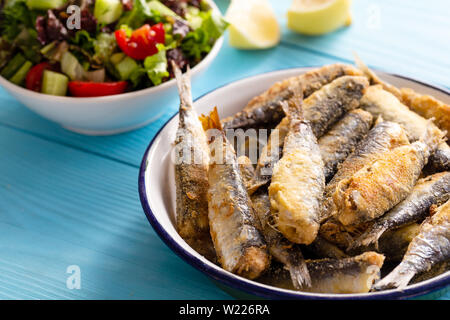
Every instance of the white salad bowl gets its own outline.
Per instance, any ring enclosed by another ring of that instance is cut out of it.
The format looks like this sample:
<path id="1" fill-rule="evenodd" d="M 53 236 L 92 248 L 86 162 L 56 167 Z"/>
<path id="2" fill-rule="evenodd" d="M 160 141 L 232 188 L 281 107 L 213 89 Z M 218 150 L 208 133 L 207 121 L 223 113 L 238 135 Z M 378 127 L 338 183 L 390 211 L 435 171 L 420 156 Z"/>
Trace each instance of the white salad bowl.
<path id="1" fill-rule="evenodd" d="M 178 97 L 175 78 L 156 86 L 149 88 L 116 95 L 97 97 L 84 98 L 60 96 L 54 96 L 35 92 L 16 85 L 0 76 L 0 85 L 13 96 L 28 108 L 41 116 L 57 123 L 69 130 L 83 134 L 92 135 L 107 135 L 116 134 L 139 128 L 155 120 L 163 114 L 167 106 L 176 102 Z M 191 69 L 192 78 L 195 79 L 201 72 L 205 71 L 218 54 L 223 43 L 223 35 L 215 43 L 211 50 L 200 63 Z M 213 1 L 209 1 L 213 10 L 219 10 Z"/>
<path id="2" fill-rule="evenodd" d="M 448 291 L 450 283 L 450 271 L 428 280 L 399 289 L 371 293 L 357 294 L 327 294 L 309 293 L 284 289 L 249 280 L 229 272 L 211 262 L 191 248 L 180 236 L 176 231 L 175 220 L 176 197 L 173 156 L 174 142 L 178 125 L 178 115 L 176 115 L 164 125 L 151 142 L 142 160 L 139 177 L 139 190 L 141 203 L 148 220 L 154 229 L 166 244 L 177 254 L 189 263 L 212 278 L 222 288 L 236 297 L 259 297 L 276 299 L 405 299 L 433 293 L 433 297 L 441 295 Z M 213 106 L 217 106 L 221 118 L 230 116 L 241 110 L 251 98 L 261 93 L 277 81 L 303 73 L 312 68 L 299 68 L 277 71 L 263 74 L 237 81 L 214 90 L 206 94 L 195 101 L 194 106 L 198 114 L 208 114 Z M 415 80 L 392 74 L 377 71 L 381 78 L 396 86 L 412 88 L 418 92 L 431 95 L 445 102 L 450 104 L 450 92 Z"/>

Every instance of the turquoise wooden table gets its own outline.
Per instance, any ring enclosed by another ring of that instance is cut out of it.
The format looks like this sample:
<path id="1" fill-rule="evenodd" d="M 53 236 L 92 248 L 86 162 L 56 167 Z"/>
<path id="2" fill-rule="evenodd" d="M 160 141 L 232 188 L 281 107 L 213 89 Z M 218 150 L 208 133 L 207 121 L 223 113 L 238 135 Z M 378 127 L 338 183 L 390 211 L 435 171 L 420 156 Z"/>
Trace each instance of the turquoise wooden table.
<path id="1" fill-rule="evenodd" d="M 88 137 L 69 132 L 31 112 L 0 88 L 0 298 L 5 299 L 226 299 L 231 297 L 219 289 L 204 275 L 177 257 L 155 234 L 144 215 L 138 198 L 137 183 L 139 163 L 148 144 L 158 130 L 177 110 L 177 97 L 167 107 L 163 117 L 144 128 L 130 133 L 107 137 Z M 289 32 L 285 27 L 285 16 L 290 0 L 272 1 L 283 27 L 282 43 L 274 49 L 259 51 L 240 51 L 225 45 L 209 69 L 193 84 L 193 96 L 197 97 L 223 84 L 248 76 L 283 68 L 319 65 L 337 62 L 352 62 L 352 51 L 356 51 L 370 66 L 413 77 L 446 87 L 450 87 L 450 20 L 448 16 L 450 8 L 447 0 L 416 1 L 358 0 L 353 3 L 353 26 L 322 37 L 306 37 Z M 226 10 L 229 1 L 217 1 L 222 11 Z M 79 271 L 81 281 L 79 290 L 75 278 Z M 440 299 L 450 298 L 449 293 Z"/>

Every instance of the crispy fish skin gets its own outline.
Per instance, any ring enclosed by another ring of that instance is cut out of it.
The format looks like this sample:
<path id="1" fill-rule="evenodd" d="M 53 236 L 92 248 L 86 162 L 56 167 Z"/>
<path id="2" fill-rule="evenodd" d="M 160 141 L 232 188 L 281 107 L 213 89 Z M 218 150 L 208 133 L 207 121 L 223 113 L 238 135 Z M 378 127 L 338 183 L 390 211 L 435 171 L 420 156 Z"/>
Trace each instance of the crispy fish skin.
<path id="1" fill-rule="evenodd" d="M 437 209 L 435 214 L 431 217 L 426 219 L 421 226 L 419 233 L 412 241 L 408 247 L 407 251 L 401 263 L 389 274 L 374 286 L 374 290 L 383 290 L 393 288 L 402 288 L 408 285 L 411 279 L 417 274 L 428 271 L 435 265 L 450 260 L 450 200 Z"/>
<path id="2" fill-rule="evenodd" d="M 450 171 L 450 147 L 447 142 L 442 142 L 438 147 L 438 149 L 430 156 L 429 163 L 429 168 L 430 166 L 432 172 L 446 171 Z"/>
<path id="3" fill-rule="evenodd" d="M 384 90 L 379 84 L 368 88 L 361 100 L 361 107 L 365 110 L 371 113 L 375 117 L 382 116 L 385 120 L 397 122 L 402 125 L 405 129 L 409 139 L 412 142 L 420 139 L 428 129 L 429 125 L 429 121 L 411 110 L 397 99 L 394 95 L 389 92 Z M 433 156 L 430 159 L 431 164 L 439 171 L 446 171 L 450 170 L 450 148 L 445 142 L 441 142 Z M 444 134 L 437 126 L 433 125 L 433 131 L 436 136 L 444 136 Z"/>
<path id="4" fill-rule="evenodd" d="M 362 246 L 367 246 L 373 243 L 377 244 L 379 238 L 385 231 L 401 227 L 423 219 L 427 216 L 430 207 L 434 204 L 439 204 L 448 200 L 450 196 L 450 172 L 441 172 L 419 180 L 408 197 L 398 204 L 391 210 L 380 218 L 362 235 L 352 243 L 350 250 Z"/>
<path id="5" fill-rule="evenodd" d="M 323 207 L 321 214 L 321 223 L 333 215 L 336 209 L 332 196 L 335 191 L 337 186 L 340 181 L 349 178 L 355 173 L 366 165 L 378 158 L 386 152 L 400 146 L 409 144 L 408 138 L 401 126 L 394 122 L 386 121 L 379 119 L 363 140 L 359 142 L 352 154 L 350 154 L 344 162 L 339 165 L 338 170 L 331 180 L 326 186 Z"/>
<path id="6" fill-rule="evenodd" d="M 208 175 L 209 186 L 208 193 L 208 213 L 211 235 L 219 262 L 224 269 L 250 279 L 256 278 L 269 266 L 270 258 L 267 252 L 266 244 L 259 230 L 259 224 L 254 214 L 250 199 L 244 185 L 243 179 L 240 174 L 239 167 L 233 147 L 228 142 L 220 124 L 216 108 L 209 117 L 201 116 L 204 130 L 215 129 L 216 135 L 210 142 L 210 161 Z"/>
<path id="7" fill-rule="evenodd" d="M 413 111 L 423 117 L 427 119 L 433 118 L 438 127 L 443 130 L 447 131 L 447 139 L 450 139 L 450 105 L 444 103 L 438 100 L 431 96 L 427 95 L 423 95 L 416 92 L 412 89 L 408 88 L 400 88 L 401 96 L 401 101 Z"/>
<path id="8" fill-rule="evenodd" d="M 176 68 L 175 71 L 180 98 L 179 117 L 179 124 L 175 146 L 177 160 L 175 166 L 176 194 L 176 218 L 177 230 L 181 237 L 190 245 L 200 253 L 204 255 L 209 259 L 215 256 L 209 232 L 208 211 L 207 193 L 208 187 L 208 178 L 207 174 L 209 163 L 209 151 L 205 134 L 197 114 L 194 109 L 191 95 L 189 75 L 183 76 L 180 70 Z"/>
<path id="9" fill-rule="evenodd" d="M 368 81 L 364 77 L 356 76 L 343 76 L 324 86 L 305 99 L 302 106 L 304 119 L 308 121 L 314 134 L 317 138 L 321 137 L 338 119 L 346 113 L 358 107 L 361 98 L 365 89 L 368 85 Z M 279 131 L 272 133 L 268 143 L 262 151 L 256 170 L 254 185 L 251 190 L 252 193 L 259 187 L 268 183 L 271 178 L 271 170 L 275 164 L 280 158 L 282 148 L 288 129 L 288 121 L 285 117 L 276 128 Z"/>
<path id="10" fill-rule="evenodd" d="M 247 190 L 249 189 L 252 183 L 255 172 L 255 170 L 251 161 L 247 156 L 241 156 L 237 158 L 237 160 L 242 179 Z"/>
<path id="11" fill-rule="evenodd" d="M 372 222 L 365 222 L 360 224 L 354 225 L 343 225 L 336 217 L 332 216 L 321 224 L 319 231 L 319 235 L 328 241 L 334 244 L 343 250 L 347 250 L 354 240 L 363 234 L 365 230 L 369 228 Z"/>
<path id="12" fill-rule="evenodd" d="M 269 188 L 269 194 L 271 205 L 271 211 L 279 231 L 290 241 L 300 244 L 310 244 L 316 237 L 319 227 L 318 221 L 321 202 L 325 185 L 325 181 L 323 169 L 323 163 L 317 141 L 308 123 L 301 119 L 301 107 L 298 103 L 290 102 L 283 106 L 289 118 L 289 131 L 285 139 L 282 158 L 275 164 L 272 179 Z"/>
<path id="13" fill-rule="evenodd" d="M 314 92 L 312 95 L 305 99 L 302 106 L 304 119 L 311 123 L 311 128 L 315 136 L 319 139 L 328 130 L 330 126 L 340 119 L 346 113 L 358 107 L 360 100 L 369 84 L 366 78 L 361 76 L 343 76 L 322 87 L 320 90 Z"/>
<path id="14" fill-rule="evenodd" d="M 285 115 L 281 107 L 280 102 L 292 99 L 294 95 L 294 88 L 303 87 L 303 96 L 307 97 L 317 90 L 339 77 L 346 75 L 363 75 L 358 69 L 350 65 L 340 64 L 334 64 L 312 70 L 298 76 L 292 77 L 276 83 L 270 88 L 259 96 L 253 98 L 242 111 L 231 117 L 226 118 L 222 120 L 223 126 L 226 129 L 249 128 L 275 122 L 279 122 Z"/>
<path id="15" fill-rule="evenodd" d="M 307 261 L 307 266 L 311 276 L 312 286 L 303 288 L 302 291 L 321 293 L 337 293 L 341 294 L 348 293 L 365 293 L 369 292 L 373 284 L 380 276 L 380 270 L 384 261 L 384 256 L 374 252 L 367 252 L 358 256 L 341 259 L 329 259 L 313 260 Z"/>
<path id="16" fill-rule="evenodd" d="M 412 224 L 393 230 L 387 232 L 382 235 L 379 241 L 379 249 L 378 251 L 385 255 L 387 260 L 391 262 L 400 262 L 403 258 L 411 241 L 419 234 L 420 228 L 420 224 L 416 223 L 412 223 Z"/>
<path id="17" fill-rule="evenodd" d="M 429 95 L 423 95 L 416 92 L 410 88 L 402 88 L 400 89 L 383 81 L 371 70 L 367 67 L 357 55 L 355 55 L 355 62 L 358 67 L 370 81 L 371 85 L 375 85 L 379 84 L 386 91 L 391 93 L 405 105 L 409 107 L 414 112 L 427 119 L 434 118 L 437 126 L 443 130 L 447 131 L 447 138 L 450 139 L 450 106 Z"/>
<path id="18" fill-rule="evenodd" d="M 360 109 L 356 109 L 348 113 L 340 120 L 323 136 L 318 141 L 324 166 L 325 177 L 327 181 L 332 178 L 337 169 L 338 165 L 343 162 L 354 149 L 359 141 L 367 134 L 371 127 L 373 119 L 372 114 Z"/>
<path id="19" fill-rule="evenodd" d="M 430 153 L 430 148 L 425 142 L 417 141 L 412 144 L 399 147 L 391 151 L 386 153 L 380 158 L 356 172 L 352 177 L 341 181 L 336 188 L 333 199 L 337 209 L 336 215 L 338 219 L 342 224 L 347 225 L 357 224 L 375 219 L 383 214 L 408 196 L 418 179 L 426 163 Z"/>
<path id="20" fill-rule="evenodd" d="M 296 244 L 291 243 L 278 232 L 274 226 L 270 212 L 270 200 L 266 188 L 261 188 L 251 196 L 253 207 L 261 223 L 261 230 L 268 245 L 270 254 L 278 261 L 282 263 L 289 271 L 292 283 L 295 288 L 299 288 L 310 283 L 310 278 L 300 246 Z"/>
<path id="21" fill-rule="evenodd" d="M 277 126 L 272 132 L 269 138 L 267 144 L 263 148 L 256 167 L 252 185 L 249 190 L 250 194 L 254 192 L 259 188 L 269 183 L 273 172 L 273 167 L 280 158 L 282 153 L 282 149 L 284 144 L 284 140 L 288 132 L 289 128 L 289 120 L 286 116 Z"/>

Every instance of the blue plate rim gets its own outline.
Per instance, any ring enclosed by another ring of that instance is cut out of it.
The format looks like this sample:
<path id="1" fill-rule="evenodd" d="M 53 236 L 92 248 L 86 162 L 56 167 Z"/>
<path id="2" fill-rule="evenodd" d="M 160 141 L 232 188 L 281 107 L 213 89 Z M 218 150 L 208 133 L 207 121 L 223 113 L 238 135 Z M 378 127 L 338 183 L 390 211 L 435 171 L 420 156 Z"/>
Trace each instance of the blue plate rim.
<path id="1" fill-rule="evenodd" d="M 418 285 L 400 290 L 397 289 L 367 294 L 315 294 L 286 290 L 280 291 L 258 285 L 232 276 L 223 270 L 216 270 L 197 257 L 184 250 L 165 230 L 163 226 L 159 223 L 149 205 L 147 194 L 147 189 L 145 183 L 145 173 L 147 169 L 147 163 L 148 155 L 153 145 L 161 132 L 179 112 L 175 112 L 156 133 L 149 144 L 142 159 L 139 171 L 138 182 L 138 186 L 140 201 L 144 212 L 150 224 L 165 244 L 181 258 L 195 268 L 201 271 L 213 279 L 233 288 L 237 290 L 242 290 L 250 294 L 264 298 L 271 299 L 294 299 L 317 300 L 374 300 L 405 299 L 412 298 L 429 294 L 445 288 L 450 284 L 450 274 L 441 278 L 429 281 L 422 285 Z M 215 88 L 201 95 L 194 100 L 195 102 L 215 91 L 226 87 L 236 82 L 271 73 L 291 70 L 296 69 L 311 69 L 319 66 L 310 66 L 306 67 L 284 68 L 265 72 L 231 81 Z M 450 91 L 442 87 L 423 82 L 406 76 L 388 72 L 375 68 L 373 69 L 383 72 L 392 76 L 408 80 L 444 93 L 450 96 Z"/>

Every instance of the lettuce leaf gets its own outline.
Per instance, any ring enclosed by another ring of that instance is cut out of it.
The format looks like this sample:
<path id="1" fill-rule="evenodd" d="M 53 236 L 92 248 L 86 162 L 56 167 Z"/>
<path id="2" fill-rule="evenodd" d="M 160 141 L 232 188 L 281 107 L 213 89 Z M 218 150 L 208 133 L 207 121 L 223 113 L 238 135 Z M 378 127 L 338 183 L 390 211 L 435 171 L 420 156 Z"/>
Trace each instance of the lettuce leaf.
<path id="1" fill-rule="evenodd" d="M 147 73 L 147 75 L 151 81 L 155 86 L 161 84 L 164 78 L 169 77 L 168 66 L 166 55 L 166 49 L 164 45 L 158 44 L 157 46 L 159 51 L 155 54 L 146 58 L 144 61 L 144 67 Z"/>
<path id="2" fill-rule="evenodd" d="M 126 25 L 133 29 L 141 27 L 144 23 L 152 14 L 147 5 L 145 0 L 134 0 L 134 2 L 132 10 L 126 12 L 119 20 L 117 24 L 118 28 L 122 25 Z"/>
<path id="3" fill-rule="evenodd" d="M 110 34 L 106 33 L 100 33 L 97 37 L 93 44 L 95 53 L 93 57 L 93 61 L 94 60 L 98 63 L 100 63 L 108 61 L 113 52 L 117 46 L 117 45 L 114 33 Z"/>
<path id="4" fill-rule="evenodd" d="M 207 12 L 198 11 L 198 16 L 192 21 L 197 21 L 194 30 L 188 33 L 182 41 L 181 47 L 185 55 L 198 61 L 206 54 L 210 52 L 216 40 L 221 36 L 228 26 L 228 24 L 221 15 L 211 10 Z M 201 24 L 198 23 L 198 18 L 201 18 Z"/>
<path id="5" fill-rule="evenodd" d="M 9 41 L 13 41 L 21 32 L 25 28 L 33 30 L 37 15 L 34 11 L 29 10 L 24 0 L 10 0 L 2 9 L 0 13 L 0 31 L 1 35 L 5 37 Z"/>

